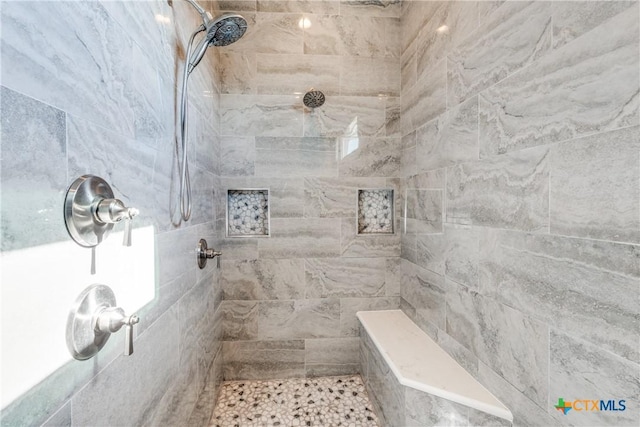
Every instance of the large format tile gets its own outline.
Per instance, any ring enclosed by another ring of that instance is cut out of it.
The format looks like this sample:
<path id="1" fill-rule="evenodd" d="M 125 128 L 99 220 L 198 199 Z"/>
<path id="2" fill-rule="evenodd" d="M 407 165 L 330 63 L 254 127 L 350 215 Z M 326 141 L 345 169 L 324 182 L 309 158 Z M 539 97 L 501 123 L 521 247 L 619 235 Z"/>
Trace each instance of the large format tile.
<path id="1" fill-rule="evenodd" d="M 447 169 L 446 221 L 456 223 L 518 229 L 529 231 L 547 231 L 549 223 L 549 147 L 538 147 L 482 161 L 455 166 Z"/>
<path id="2" fill-rule="evenodd" d="M 257 301 L 246 301 L 224 300 L 219 309 L 221 313 L 221 319 L 223 330 L 223 339 L 228 340 L 246 340 L 257 339 L 258 335 L 259 319 L 259 306 Z"/>
<path id="3" fill-rule="evenodd" d="M 405 426 L 421 427 L 432 426 L 468 426 L 469 407 L 409 387 L 405 387 L 405 411 L 406 421 Z"/>
<path id="4" fill-rule="evenodd" d="M 312 299 L 289 301 L 264 301 L 260 303 L 258 327 L 260 339 L 295 339 L 326 338 L 339 336 L 340 314 L 340 300 L 336 298 L 328 298 L 324 299 Z"/>
<path id="5" fill-rule="evenodd" d="M 478 359 L 489 365 L 493 370 L 508 381 L 521 392 L 542 407 L 547 403 L 548 395 L 549 349 L 548 327 L 541 322 L 527 318 L 522 313 L 454 284 L 449 284 L 447 291 L 447 309 L 446 332 L 455 339 L 477 355 Z"/>
<path id="6" fill-rule="evenodd" d="M 224 376 L 225 380 L 245 380 L 301 377 L 305 376 L 305 342 L 301 340 L 291 340 L 273 341 L 227 341 L 223 342 Z"/>
<path id="7" fill-rule="evenodd" d="M 553 51 L 520 72 L 500 82 L 480 95 L 480 155 L 485 157 L 542 144 L 562 141 L 596 132 L 638 124 L 638 93 L 640 85 L 638 11 L 638 4 L 631 9 L 622 12 L 598 27 L 559 49 Z"/>
<path id="8" fill-rule="evenodd" d="M 229 52 L 283 54 L 299 54 L 303 53 L 303 31 L 298 24 L 302 15 L 297 13 L 263 13 L 243 12 L 242 14 L 247 21 L 247 30 L 243 37 L 236 42 L 225 47 Z"/>
<path id="9" fill-rule="evenodd" d="M 417 130 L 416 136 L 417 146 L 417 172 L 425 172 L 479 159 L 478 158 L 478 119 L 477 98 L 473 98 L 460 105 L 450 109 L 445 113 Z"/>
<path id="10" fill-rule="evenodd" d="M 330 15 L 339 14 L 340 4 L 339 0 L 256 0 L 253 1 L 257 3 L 257 10 L 261 12 L 292 13 L 292 12 L 311 13 Z"/>
<path id="11" fill-rule="evenodd" d="M 516 1 L 504 5 L 500 8 L 460 45 L 449 54 L 448 59 L 447 93 L 449 106 L 455 105 L 489 87 L 541 57 L 551 48 L 551 8 L 549 2 L 522 2 Z"/>
<path id="12" fill-rule="evenodd" d="M 438 189 L 434 190 L 406 190 L 406 233 L 430 234 L 435 233 L 442 233 L 443 229 L 443 191 Z"/>
<path id="13" fill-rule="evenodd" d="M 553 47 L 558 48 L 570 42 L 585 33 L 592 30 L 612 18 L 637 4 L 637 1 L 617 0 L 619 1 L 560 1 L 552 3 L 553 21 Z"/>
<path id="14" fill-rule="evenodd" d="M 399 309 L 400 299 L 397 295 L 392 297 L 346 298 L 340 298 L 340 331 L 339 335 L 343 337 L 354 336 L 358 336 L 359 332 L 359 322 L 356 316 L 357 311 L 382 310 Z"/>
<path id="15" fill-rule="evenodd" d="M 279 218 L 271 220 L 271 237 L 258 240 L 258 251 L 260 258 L 295 258 L 318 257 L 335 257 L 340 255 L 340 218 L 325 218 L 303 219 L 296 218 L 284 219 Z"/>
<path id="16" fill-rule="evenodd" d="M 613 352 L 634 362 L 640 361 L 638 346 L 638 321 L 637 314 L 640 271 L 639 272 L 640 247 L 609 242 L 484 229 L 481 235 L 479 272 L 481 293 L 517 309 L 530 316 L 561 329 L 566 333 L 597 345 L 601 348 Z"/>
<path id="17" fill-rule="evenodd" d="M 236 136 L 230 137 L 220 137 L 221 152 L 220 153 L 220 176 L 254 176 L 256 155 L 255 141 L 255 137 L 248 137 Z"/>
<path id="18" fill-rule="evenodd" d="M 264 300 L 287 299 L 299 299 L 304 297 L 304 260 L 276 259 L 272 260 L 266 259 L 257 260 L 253 259 L 233 262 L 225 264 L 224 272 L 221 276 L 220 281 L 225 299 L 232 300 Z"/>
<path id="19" fill-rule="evenodd" d="M 343 57 L 340 66 L 340 94 L 344 96 L 400 96 L 400 63 L 398 59 L 392 58 Z M 319 88 L 324 86 L 317 85 Z"/>
<path id="20" fill-rule="evenodd" d="M 221 95 L 220 104 L 221 135 L 226 136 L 236 135 L 241 136 L 302 136 L 302 109 L 300 100 L 294 95 Z"/>
<path id="21" fill-rule="evenodd" d="M 358 363 L 360 338 L 355 337 L 347 338 L 332 338 L 310 339 L 305 340 L 305 363 L 308 365 L 353 365 Z"/>
<path id="22" fill-rule="evenodd" d="M 477 289 L 478 285 L 479 234 L 479 230 L 471 227 L 451 225 L 446 225 L 444 237 L 446 242 L 443 256 L 444 260 L 444 270 L 447 280 L 452 280 L 467 287 Z"/>
<path id="23" fill-rule="evenodd" d="M 253 53 L 245 53 L 221 52 L 219 57 L 220 59 L 217 69 L 221 82 L 221 93 L 226 94 L 256 94 L 256 83 L 257 55 Z"/>
<path id="24" fill-rule="evenodd" d="M 321 259 L 305 259 L 305 278 L 306 298 L 349 297 L 364 297 L 385 296 L 386 279 L 385 275 L 386 269 L 386 263 L 382 260 L 374 258 L 325 258 Z"/>
<path id="25" fill-rule="evenodd" d="M 322 90 L 325 95 L 338 95 L 340 91 L 339 87 L 341 68 L 343 60 L 339 56 L 315 55 L 307 55 L 257 54 L 257 67 L 255 83 L 258 94 L 303 94 L 312 88 Z"/>
<path id="26" fill-rule="evenodd" d="M 419 77 L 413 90 L 411 90 L 402 97 L 402 121 L 404 129 L 416 129 L 435 118 L 446 110 L 446 61 L 442 60 L 437 64 L 428 72 Z"/>
<path id="27" fill-rule="evenodd" d="M 385 177 L 395 177 L 399 175 L 401 158 L 399 150 L 400 144 L 400 138 L 379 138 L 358 137 L 354 138 L 341 138 L 339 147 L 340 157 L 338 165 L 340 176 Z M 374 187 L 374 184 L 370 184 L 365 187 Z"/>
<path id="28" fill-rule="evenodd" d="M 3 251 L 12 250 L 66 240 L 67 236 L 63 220 L 63 211 L 64 189 L 68 187 L 66 168 L 67 154 L 65 113 L 6 88 L 1 88 L 1 129 L 0 139 L 2 154 L 0 161 L 2 182 L 1 207 L 2 220 L 1 247 Z"/>
<path id="29" fill-rule="evenodd" d="M 256 141 L 255 175 L 261 177 L 294 177 L 313 176 L 334 177 L 338 175 L 338 164 L 336 158 L 336 140 L 332 138 L 258 137 Z"/>
<path id="30" fill-rule="evenodd" d="M 638 185 L 640 178 L 640 127 L 633 127 L 591 136 L 557 145 L 552 150 L 550 160 L 550 229 L 552 233 L 557 234 L 636 243 L 640 243 L 640 192 Z"/>
<path id="31" fill-rule="evenodd" d="M 327 96 L 325 104 L 321 107 L 314 109 L 304 109 L 304 136 L 311 137 L 325 137 L 356 138 L 370 136 L 386 136 L 386 103 L 384 97 L 346 96 Z"/>
<path id="32" fill-rule="evenodd" d="M 616 408 L 620 409 L 619 400 L 626 400 L 626 411 L 595 411 L 585 412 L 570 410 L 566 417 L 570 417 L 571 425 L 602 425 L 631 426 L 640 423 L 640 409 L 632 402 L 637 402 L 640 397 L 640 366 L 618 357 L 593 345 L 574 339 L 561 331 L 551 330 L 551 348 L 550 369 L 551 387 L 550 401 L 554 403 L 563 396 L 566 402 L 575 399 L 590 399 L 595 398 L 607 401 L 613 399 L 616 403 Z M 569 421 L 560 411 L 551 411 L 552 416 L 562 423 Z"/>
<path id="33" fill-rule="evenodd" d="M 413 276 L 403 276 L 403 280 L 400 294 L 402 298 L 410 303 L 415 310 L 415 318 L 421 327 L 436 327 L 443 330 L 445 329 L 445 316 L 446 310 L 444 277 L 436 274 L 428 270 L 417 267 Z"/>
<path id="34" fill-rule="evenodd" d="M 10 88 L 43 101 L 76 116 L 95 123 L 100 123 L 123 135 L 134 136 L 134 116 L 130 98 L 132 42 L 99 2 L 42 2 L 38 7 L 29 8 L 18 2 L 8 2 L 1 7 L 3 64 L 8 65 L 2 67 L 2 84 Z"/>

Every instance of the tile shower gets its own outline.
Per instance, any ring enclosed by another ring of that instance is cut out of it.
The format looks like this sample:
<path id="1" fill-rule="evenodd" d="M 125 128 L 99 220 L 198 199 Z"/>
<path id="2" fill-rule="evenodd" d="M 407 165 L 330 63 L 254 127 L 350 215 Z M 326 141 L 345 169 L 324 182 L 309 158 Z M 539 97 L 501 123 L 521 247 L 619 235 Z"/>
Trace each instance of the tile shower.
<path id="1" fill-rule="evenodd" d="M 183 1 L 83 2 L 2 3 L 2 173 L 3 337 L 9 306 L 25 305 L 6 290 L 29 285 L 42 307 L 55 287 L 36 280 L 35 272 L 26 271 L 19 279 L 8 276 L 10 254 L 65 240 L 61 198 L 71 179 L 85 172 L 109 176 L 119 191 L 143 212 L 136 227 L 153 226 L 156 266 L 154 299 L 142 310 L 134 357 L 121 357 L 119 342 L 93 363 L 69 362 L 36 381 L 25 379 L 15 400 L 2 403 L 2 425 L 185 425 L 207 425 L 222 380 L 264 380 L 358 374 L 359 346 L 356 310 L 400 308 L 512 411 L 517 425 L 635 425 L 640 414 L 631 404 L 626 412 L 563 415 L 552 407 L 559 398 L 614 398 L 637 402 L 640 397 L 638 331 L 640 235 L 639 14 L 637 1 L 594 2 L 268 1 L 262 0 L 201 2 L 214 12 L 237 11 L 247 18 L 250 28 L 243 39 L 223 49 L 210 49 L 191 81 L 191 149 L 195 217 L 187 224 L 173 221 L 176 180 L 172 148 L 175 71 L 187 33 L 200 19 Z M 231 190 L 268 189 L 268 237 L 235 237 L 228 233 L 227 204 Z M 393 233 L 361 233 L 358 205 L 363 190 L 393 192 Z M 200 236 L 223 253 L 220 269 L 198 270 L 192 252 Z M 313 110 L 302 106 L 302 95 L 312 87 L 326 94 L 326 104 Z M 425 406 L 404 409 L 437 415 Z"/>

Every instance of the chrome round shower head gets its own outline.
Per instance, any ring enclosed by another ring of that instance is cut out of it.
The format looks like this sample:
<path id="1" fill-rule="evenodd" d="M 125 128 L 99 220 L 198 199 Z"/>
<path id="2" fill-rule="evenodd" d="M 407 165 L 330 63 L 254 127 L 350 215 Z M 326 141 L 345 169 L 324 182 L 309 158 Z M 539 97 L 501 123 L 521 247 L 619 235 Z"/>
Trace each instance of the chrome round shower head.
<path id="1" fill-rule="evenodd" d="M 319 107 L 323 105 L 325 101 L 325 95 L 320 91 L 311 89 L 304 95 L 303 100 L 304 105 L 310 108 L 315 108 Z"/>
<path id="2" fill-rule="evenodd" d="M 235 42 L 243 36 L 247 29 L 247 22 L 241 15 L 235 14 L 226 14 L 217 18 L 209 25 L 207 25 L 207 37 L 209 40 L 209 46 L 226 46 Z"/>

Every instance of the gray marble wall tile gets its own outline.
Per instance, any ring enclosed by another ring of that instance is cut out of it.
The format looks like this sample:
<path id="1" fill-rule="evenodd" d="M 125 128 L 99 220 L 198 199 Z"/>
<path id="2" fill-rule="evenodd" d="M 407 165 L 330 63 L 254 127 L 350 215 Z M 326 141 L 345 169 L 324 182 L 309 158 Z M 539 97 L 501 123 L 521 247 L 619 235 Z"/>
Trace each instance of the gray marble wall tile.
<path id="1" fill-rule="evenodd" d="M 358 336 L 359 326 L 359 322 L 356 316 L 357 311 L 380 310 L 391 310 L 399 308 L 400 297 L 380 297 L 370 298 L 340 298 L 340 337 L 349 337 Z"/>
<path id="2" fill-rule="evenodd" d="M 480 242 L 480 289 L 483 294 L 509 305 L 522 312 L 561 329 L 572 336 L 585 340 L 635 362 L 639 362 L 637 304 L 640 252 L 638 246 L 591 240 L 585 240 L 555 236 L 545 236 L 493 230 L 483 230 Z"/>
<path id="3" fill-rule="evenodd" d="M 217 0 L 218 6 L 220 10 L 225 11 L 232 11 L 236 12 L 249 11 L 257 11 L 257 0 Z"/>
<path id="4" fill-rule="evenodd" d="M 387 421 L 385 425 L 398 426 L 404 425 L 405 421 L 405 396 L 406 388 L 399 383 L 395 375 L 390 369 L 383 357 L 368 338 L 365 342 L 368 364 L 368 373 L 366 379 L 366 384 L 370 397 L 377 402 L 382 413 L 382 418 Z"/>
<path id="5" fill-rule="evenodd" d="M 391 25 L 386 25 L 386 21 L 395 21 L 395 18 L 389 18 L 361 15 L 304 15 L 310 24 L 304 31 L 304 55 L 331 55 L 377 57 L 383 57 L 393 52 L 387 48 L 394 38 L 387 38 L 387 30 L 392 31 L 396 28 Z"/>
<path id="6" fill-rule="evenodd" d="M 355 0 L 340 0 L 340 13 L 343 15 L 353 15 L 366 16 L 370 15 L 375 16 L 380 16 L 399 17 L 401 12 L 401 0 L 382 0 L 373 2 L 369 1 Z"/>
<path id="7" fill-rule="evenodd" d="M 329 15 L 337 15 L 340 10 L 340 4 L 339 0 L 257 0 L 257 7 L 258 11 L 265 12 L 290 13 L 292 12 L 313 13 Z"/>
<path id="8" fill-rule="evenodd" d="M 408 189 L 444 189 L 445 187 L 446 169 L 438 169 L 418 174 L 411 177 L 406 181 L 406 185 Z"/>
<path id="9" fill-rule="evenodd" d="M 475 97 L 458 106 L 454 107 L 417 130 L 416 138 L 417 144 L 417 172 L 423 172 L 479 159 L 478 148 L 478 101 Z"/>
<path id="10" fill-rule="evenodd" d="M 351 297 L 373 297 L 385 295 L 386 281 L 386 264 L 383 260 L 372 258 L 326 258 L 322 259 L 305 259 L 305 280 L 306 298 Z"/>
<path id="11" fill-rule="evenodd" d="M 42 425 L 42 427 L 72 427 L 71 412 L 71 404 L 72 403 L 68 402 L 54 414 L 46 421 Z"/>
<path id="12" fill-rule="evenodd" d="M 359 374 L 359 363 L 339 364 L 332 364 L 314 363 L 305 365 L 305 376 L 309 378 L 318 377 L 336 376 L 353 375 Z"/>
<path id="13" fill-rule="evenodd" d="M 445 286 L 444 277 L 436 274 L 428 270 L 416 267 L 415 272 L 415 276 L 403 276 L 403 280 L 400 293 L 402 298 L 410 303 L 415 309 L 416 319 L 419 319 L 420 323 L 426 322 L 440 329 L 445 329 L 445 311 L 446 307 L 445 298 Z"/>
<path id="14" fill-rule="evenodd" d="M 357 235 L 356 217 L 352 218 L 341 218 L 341 257 L 368 257 L 372 258 L 381 257 L 391 257 L 400 256 L 401 252 L 401 234 L 398 229 L 394 235 Z"/>
<path id="15" fill-rule="evenodd" d="M 260 303 L 258 327 L 259 337 L 266 340 L 279 339 L 302 339 L 338 337 L 340 332 L 340 300 L 336 298 L 329 298 L 325 299 L 313 299 L 282 301 L 264 301 Z"/>
<path id="16" fill-rule="evenodd" d="M 495 227 L 520 229 L 527 231 L 548 231 L 549 217 L 549 166 L 548 161 L 549 147 L 538 147 L 479 162 L 455 166 L 447 169 L 446 221 L 461 224 L 483 225 Z"/>
<path id="17" fill-rule="evenodd" d="M 220 52 L 220 61 L 217 65 L 217 69 L 221 80 L 221 93 L 226 94 L 256 94 L 256 81 L 257 63 L 256 54 L 248 53 Z"/>
<path id="18" fill-rule="evenodd" d="M 596 346 L 574 339 L 561 331 L 552 329 L 550 338 L 551 342 L 550 375 L 550 402 L 555 402 L 560 397 L 565 397 L 566 402 L 575 399 L 590 399 L 615 400 L 619 409 L 618 400 L 626 400 L 626 410 L 617 412 L 609 411 L 598 411 L 582 412 L 572 409 L 566 416 L 558 411 L 551 411 L 552 416 L 561 424 L 582 425 L 636 425 L 640 420 L 640 409 L 634 404 L 640 397 L 640 366 L 618 357 Z"/>
<path id="19" fill-rule="evenodd" d="M 399 150 L 401 143 L 400 138 L 379 138 L 357 137 L 355 138 L 340 138 L 340 143 L 339 176 L 395 177 L 399 175 L 401 159 Z M 364 187 L 374 188 L 373 183 Z"/>
<path id="20" fill-rule="evenodd" d="M 638 184 L 640 177 L 640 159 L 637 155 L 640 150 L 640 127 L 633 127 L 591 136 L 557 145 L 552 148 L 550 160 L 550 228 L 552 233 L 557 234 L 636 243 L 640 243 L 640 195 L 638 191 Z"/>
<path id="21" fill-rule="evenodd" d="M 397 257 L 387 258 L 385 261 L 385 296 L 400 296 L 402 275 L 401 258 Z"/>
<path id="22" fill-rule="evenodd" d="M 548 327 L 540 322 L 527 318 L 517 311 L 476 293 L 468 291 L 458 285 L 450 284 L 447 289 L 446 332 L 478 356 L 480 360 L 487 364 L 495 371 L 528 397 L 542 407 L 547 404 L 548 394 L 549 350 L 549 336 Z"/>
<path id="23" fill-rule="evenodd" d="M 62 216 L 64 195 L 65 190 L 68 186 L 66 168 L 67 154 L 65 113 L 2 86 L 0 96 L 1 100 L 0 137 L 2 156 L 0 160 L 2 185 L 1 204 L 2 229 L 1 247 L 2 251 L 14 250 L 26 247 L 66 240 L 67 236 Z"/>
<path id="24" fill-rule="evenodd" d="M 416 129 L 433 119 L 446 110 L 446 61 L 442 60 L 438 64 L 434 64 L 431 70 L 419 77 L 414 89 L 405 94 L 402 99 L 402 120 L 404 129 Z"/>
<path id="25" fill-rule="evenodd" d="M 596 28 L 603 23 L 638 3 L 635 1 L 587 1 L 571 2 L 567 1 L 553 2 L 552 10 L 553 14 L 553 47 L 558 48 L 570 42 L 583 34 Z"/>
<path id="26" fill-rule="evenodd" d="M 288 14 L 272 13 L 261 13 L 243 12 L 242 14 L 247 21 L 248 25 L 247 31 L 241 39 L 234 43 L 225 47 L 229 52 L 259 53 L 299 54 L 303 53 L 303 31 L 299 25 L 299 21 L 302 15 L 297 13 Z"/>
<path id="27" fill-rule="evenodd" d="M 442 330 L 438 330 L 436 335 L 434 338 L 439 346 L 449 354 L 459 364 L 468 372 L 475 377 L 478 371 L 478 357 L 471 351 L 465 347 L 452 337 Z M 470 424 L 473 425 L 483 425 L 481 424 Z"/>
<path id="28" fill-rule="evenodd" d="M 221 95 L 220 99 L 221 107 L 220 115 L 221 125 L 220 131 L 222 135 L 252 136 L 280 136 L 285 137 L 302 135 L 302 108 L 300 100 L 294 95 L 237 95 Z"/>
<path id="29" fill-rule="evenodd" d="M 305 342 L 301 340 L 284 340 L 282 341 L 236 341 L 223 343 L 224 375 L 225 380 L 249 380 L 282 378 L 305 377 Z"/>
<path id="30" fill-rule="evenodd" d="M 139 425 L 144 422 L 149 408 L 153 408 L 160 402 L 165 391 L 178 371 L 179 361 L 179 326 L 176 310 L 172 309 L 164 315 L 150 328 L 136 340 L 136 350 L 135 357 L 119 357 L 74 396 L 71 403 L 73 425 L 101 425 L 105 426 L 122 425 Z M 132 392 L 137 398 L 132 400 L 129 393 L 121 393 L 123 389 Z M 144 369 L 149 365 L 154 366 L 158 369 Z M 101 398 L 110 395 L 109 399 Z"/>
<path id="31" fill-rule="evenodd" d="M 257 54 L 257 69 L 255 81 L 256 90 L 260 94 L 295 94 L 300 95 L 312 88 L 320 89 L 326 95 L 339 95 L 342 89 L 340 85 L 341 79 L 341 72 L 344 76 L 344 63 L 346 59 L 339 56 L 317 55 L 309 55 Z"/>
<path id="32" fill-rule="evenodd" d="M 270 260 L 266 259 L 254 259 L 225 263 L 224 273 L 219 280 L 223 290 L 224 299 L 231 300 L 265 300 L 288 299 L 302 299 L 305 294 L 304 261 L 295 259 Z"/>
<path id="33" fill-rule="evenodd" d="M 192 202 L 192 211 L 191 224 L 198 224 L 215 221 L 214 210 L 214 195 L 213 188 L 214 178 L 213 174 L 196 167 L 190 167 L 191 176 Z"/>
<path id="34" fill-rule="evenodd" d="M 333 338 L 311 339 L 305 340 L 305 361 L 307 365 L 312 364 L 341 365 L 340 364 L 358 364 L 359 352 L 360 338 L 354 337 L 348 338 Z"/>
<path id="35" fill-rule="evenodd" d="M 258 240 L 258 252 L 260 258 L 296 258 L 319 257 L 335 257 L 340 255 L 340 218 L 303 219 L 293 218 L 287 219 L 273 218 L 271 222 L 271 237 Z"/>
<path id="36" fill-rule="evenodd" d="M 220 138 L 221 147 L 220 158 L 220 176 L 250 176 L 254 175 L 256 158 L 255 137 L 230 136 Z"/>
<path id="37" fill-rule="evenodd" d="M 400 165 L 400 176 L 404 178 L 409 178 L 417 173 L 417 147 L 414 145 L 407 148 L 404 148 L 401 153 Z M 415 133 L 412 133 L 411 136 L 415 136 Z"/>
<path id="38" fill-rule="evenodd" d="M 304 178 L 304 185 L 305 201 L 304 212 L 304 216 L 308 218 L 322 218 L 357 217 L 357 205 L 358 189 L 363 188 L 383 188 L 386 183 L 385 178 Z"/>
<path id="39" fill-rule="evenodd" d="M 220 306 L 219 310 L 221 311 L 222 323 L 224 333 L 223 340 L 249 340 L 258 338 L 259 326 L 259 304 L 255 301 L 246 301 L 224 300 Z"/>
<path id="40" fill-rule="evenodd" d="M 402 136 L 401 119 L 401 104 L 400 97 L 386 97 L 385 114 L 385 135 L 388 137 L 394 137 L 398 138 Z M 398 149 L 396 146 L 396 152 Z"/>
<path id="41" fill-rule="evenodd" d="M 478 270 L 479 248 L 479 230 L 475 228 L 447 224 L 445 227 L 446 247 L 443 254 L 446 278 L 473 289 L 478 289 Z"/>
<path id="42" fill-rule="evenodd" d="M 338 175 L 338 165 L 336 157 L 336 140 L 332 138 L 298 138 L 294 137 L 266 138 L 256 138 L 256 151 L 255 172 L 256 176 L 265 177 L 292 177 L 315 176 L 334 177 Z"/>
<path id="43" fill-rule="evenodd" d="M 469 411 L 468 407 L 409 387 L 405 387 L 405 412 L 406 420 L 404 425 L 409 426 L 423 427 L 430 426 L 465 426 L 469 425 L 468 415 Z"/>
<path id="44" fill-rule="evenodd" d="M 469 425 L 472 426 L 500 427 L 510 427 L 514 424 L 509 421 L 499 417 L 494 416 L 484 412 L 470 408 L 468 408 L 469 412 Z"/>
<path id="45" fill-rule="evenodd" d="M 551 11 L 550 2 L 510 2 L 499 8 L 473 33 L 448 55 L 448 105 L 453 106 L 489 87 L 539 58 L 551 49 L 552 34 Z"/>
<path id="46" fill-rule="evenodd" d="M 340 94 L 346 96 L 400 96 L 400 63 L 399 59 L 393 58 L 382 58 L 352 57 L 346 56 L 342 58 L 340 69 Z"/>
<path id="47" fill-rule="evenodd" d="M 402 52 L 401 61 L 401 69 L 400 73 L 401 77 L 401 93 L 404 95 L 416 83 L 417 77 L 417 69 L 416 40 L 407 49 Z"/>
<path id="48" fill-rule="evenodd" d="M 0 13 L 3 27 L 2 50 L 3 62 L 8 65 L 2 68 L 2 84 L 12 89 L 41 100 L 74 115 L 96 123 L 102 123 L 123 135 L 134 136 L 134 114 L 130 103 L 132 42 L 99 2 L 44 2 L 36 9 L 26 8 L 19 2 L 7 2 Z"/>
<path id="49" fill-rule="evenodd" d="M 638 95 L 640 80 L 638 38 L 638 5 L 632 9 L 622 12 L 595 29 L 577 38 L 573 42 L 551 52 L 527 68 L 482 93 L 480 97 L 480 154 L 484 157 L 542 144 L 561 141 L 596 132 L 638 124 Z M 597 104 L 594 100 L 594 88 L 603 88 L 597 91 Z M 610 67 L 613 62 L 617 67 Z M 573 95 L 567 96 L 568 91 Z"/>
<path id="50" fill-rule="evenodd" d="M 406 260 L 418 264 L 417 239 L 417 235 L 414 233 L 407 233 L 403 232 L 401 235 L 401 257 Z"/>
<path id="51" fill-rule="evenodd" d="M 417 72 L 418 77 L 431 70 L 433 66 L 443 60 L 451 49 L 475 30 L 478 24 L 478 2 L 453 2 L 441 1 L 435 3 L 427 21 L 416 39 L 417 59 Z"/>
<path id="52" fill-rule="evenodd" d="M 385 97 L 380 97 L 327 96 L 325 104 L 321 107 L 313 110 L 305 109 L 304 114 L 304 136 L 311 137 L 321 136 L 326 137 L 356 138 L 364 136 L 384 136 L 386 132 L 386 112 Z"/>
<path id="53" fill-rule="evenodd" d="M 518 426 L 527 426 L 546 427 L 560 425 L 548 413 L 550 404 L 546 403 L 541 407 L 539 406 L 515 388 L 507 381 L 496 373 L 484 363 L 480 362 L 477 377 L 478 381 L 482 384 L 504 404 L 512 413 L 514 417 L 513 425 Z"/>
<path id="54" fill-rule="evenodd" d="M 443 190 L 407 190 L 406 193 L 406 214 L 407 232 L 410 233 L 414 232 L 419 234 L 442 233 L 443 229 Z"/>
<path id="55" fill-rule="evenodd" d="M 445 253 L 448 243 L 447 238 L 449 237 L 442 234 L 428 234 L 424 235 L 418 235 L 416 238 L 416 264 L 439 275 L 445 275 Z"/>

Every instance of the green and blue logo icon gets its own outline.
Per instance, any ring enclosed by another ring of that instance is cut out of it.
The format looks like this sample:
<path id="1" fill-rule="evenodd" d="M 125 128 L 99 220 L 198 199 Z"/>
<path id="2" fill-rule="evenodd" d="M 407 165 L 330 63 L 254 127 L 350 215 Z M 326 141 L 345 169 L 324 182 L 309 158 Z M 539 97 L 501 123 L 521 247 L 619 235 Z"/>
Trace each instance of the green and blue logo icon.
<path id="1" fill-rule="evenodd" d="M 614 399 L 605 400 L 579 399 L 571 401 L 565 401 L 563 397 L 559 397 L 557 404 L 553 406 L 558 410 L 563 412 L 566 416 L 572 409 L 577 412 L 609 411 L 626 411 L 626 400 L 612 400 Z"/>

